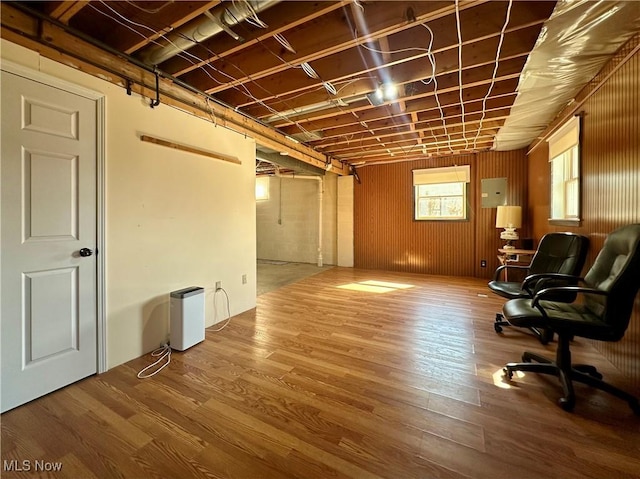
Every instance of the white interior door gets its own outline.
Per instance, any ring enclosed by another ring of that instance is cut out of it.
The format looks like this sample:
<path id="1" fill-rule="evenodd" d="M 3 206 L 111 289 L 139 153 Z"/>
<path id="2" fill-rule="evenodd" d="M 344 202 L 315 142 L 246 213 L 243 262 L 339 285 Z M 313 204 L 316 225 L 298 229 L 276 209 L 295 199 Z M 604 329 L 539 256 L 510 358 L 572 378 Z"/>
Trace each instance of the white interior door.
<path id="1" fill-rule="evenodd" d="M 1 287 L 1 396 L 0 405 L 3 412 L 97 372 L 97 205 L 96 201 L 97 117 L 96 101 L 3 70 L 1 86 Z"/>

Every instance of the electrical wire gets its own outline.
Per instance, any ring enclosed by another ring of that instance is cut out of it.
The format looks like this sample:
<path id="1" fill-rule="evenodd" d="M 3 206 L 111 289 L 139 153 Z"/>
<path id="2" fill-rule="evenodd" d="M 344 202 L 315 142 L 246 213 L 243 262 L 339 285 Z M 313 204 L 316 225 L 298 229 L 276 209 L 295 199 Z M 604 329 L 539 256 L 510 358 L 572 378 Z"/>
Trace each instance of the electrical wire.
<path id="1" fill-rule="evenodd" d="M 239 81 L 230 75 L 215 68 L 209 63 L 186 50 L 182 50 L 177 56 L 193 65 L 197 64 L 191 58 L 202 64 L 198 66 L 210 79 L 219 85 L 224 83 L 214 77 L 207 71 L 207 67 L 220 74 L 227 77 L 233 82 Z M 303 127 L 296 121 L 292 120 L 271 107 L 253 95 L 243 83 L 239 85 L 234 85 L 233 88 L 245 94 L 250 98 L 274 114 L 294 124 L 302 132 L 306 134 L 311 133 Z M 152 32 L 175 47 L 179 49 L 169 38 L 150 27 L 143 24 L 137 23 L 123 16 L 107 4 L 102 0 L 99 1 L 114 14 L 123 20 Z M 90 3 L 89 6 L 99 13 L 113 21 L 132 31 L 143 38 L 148 37 L 130 26 L 100 10 Z M 216 59 L 220 59 L 219 55 L 214 52 L 200 43 L 210 54 L 215 56 Z M 255 82 L 251 77 L 235 65 L 234 66 L 246 77 L 253 82 Z M 273 96 L 273 94 L 256 83 L 261 88 L 269 95 Z M 149 42 L 158 45 L 163 45 L 155 40 Z M 189 37 L 182 35 L 182 37 L 192 41 Z M 324 89 L 327 86 L 323 85 Z"/>
<path id="2" fill-rule="evenodd" d="M 430 50 L 425 48 L 417 47 L 411 47 L 394 50 L 381 50 L 373 48 L 368 46 L 363 43 L 359 45 L 361 47 L 372 52 L 382 54 L 393 54 L 406 52 L 413 51 L 430 52 Z"/>
<path id="3" fill-rule="evenodd" d="M 152 32 L 160 38 L 162 38 L 177 49 L 181 50 L 181 52 L 178 56 L 193 65 L 197 63 L 193 61 L 188 57 L 190 56 L 202 63 L 203 60 L 187 51 L 183 50 L 167 37 L 156 30 L 146 25 L 135 22 L 125 17 L 118 12 L 102 0 L 99 0 L 101 4 L 111 11 L 121 19 L 133 25 L 138 26 Z M 126 24 L 98 9 L 89 2 L 89 6 L 99 13 L 137 34 L 142 38 L 147 39 L 147 36 Z M 222 84 L 223 83 L 216 79 L 201 66 L 200 67 L 208 77 L 218 84 Z M 149 42 L 158 46 L 164 46 L 156 40 L 152 40 Z M 182 37 L 190 41 L 194 41 L 192 39 L 186 36 L 182 35 Z"/>
<path id="4" fill-rule="evenodd" d="M 210 104 L 210 98 L 206 96 L 206 102 L 208 109 L 208 113 L 215 128 L 216 126 L 217 128 L 217 118 L 214 111 Z"/>
<path id="5" fill-rule="evenodd" d="M 428 52 L 426 56 L 431 65 L 432 71 L 431 75 L 428 80 L 423 79 L 419 81 L 426 85 L 433 83 L 434 87 L 434 97 L 436 101 L 442 124 L 444 131 L 447 136 L 447 145 L 450 151 L 454 152 L 452 145 L 452 139 L 447 127 L 443 109 L 438 94 L 438 84 L 436 74 L 436 62 L 432 49 L 434 38 L 433 32 L 428 25 L 421 23 L 420 26 L 424 27 L 430 34 L 430 40 L 427 48 L 413 47 L 394 50 L 381 50 L 362 44 L 359 46 L 371 51 L 382 54 L 391 54 L 412 51 Z M 416 146 L 423 147 L 425 146 L 418 142 L 412 149 Z M 353 32 L 354 38 L 357 38 L 357 30 Z M 463 104 L 461 108 L 465 108 Z"/>
<path id="6" fill-rule="evenodd" d="M 453 153 L 453 149 L 451 145 L 451 137 L 448 131 L 443 109 L 438 94 L 438 85 L 436 73 L 436 61 L 432 51 L 432 47 L 434 39 L 433 31 L 425 24 L 421 25 L 430 32 L 429 52 L 427 57 L 432 67 L 432 76 L 430 82 L 420 81 L 424 84 L 427 85 L 433 82 L 434 86 L 434 94 L 444 131 L 448 139 L 448 148 Z"/>
<path id="7" fill-rule="evenodd" d="M 226 291 L 222 288 L 217 288 L 214 293 L 213 300 L 214 312 L 217 311 L 216 306 L 216 297 L 218 292 L 221 291 L 223 292 L 226 298 L 227 312 L 227 318 L 225 324 L 220 327 L 216 329 L 210 330 L 213 332 L 218 332 L 222 330 L 227 327 L 231 320 L 230 303 L 228 295 Z"/>
<path id="8" fill-rule="evenodd" d="M 145 379 L 153 376 L 159 373 L 163 369 L 169 365 L 171 361 L 171 348 L 168 344 L 164 344 L 163 346 L 155 350 L 151 353 L 152 357 L 159 357 L 156 361 L 142 369 L 136 376 L 140 379 Z M 157 366 L 166 359 L 166 361 L 163 365 L 159 367 L 150 373 L 145 373 L 149 370 Z"/>
<path id="9" fill-rule="evenodd" d="M 369 79 L 374 80 L 378 80 L 377 76 L 362 76 L 358 77 L 342 80 L 335 82 L 335 83 L 339 84 L 344 83 L 344 85 L 340 86 L 337 90 L 338 93 L 351 84 L 357 81 L 362 80 Z"/>
<path id="10" fill-rule="evenodd" d="M 210 64 L 211 59 L 204 60 L 185 50 L 179 54 L 179 57 L 195 66 L 196 64 L 191 58 L 204 65 L 198 66 L 209 78 L 217 84 L 221 85 L 224 83 L 212 76 L 207 70 L 208 69 L 228 78 L 232 82 L 236 83 L 233 88 L 240 91 L 253 101 L 264 107 L 275 116 L 282 118 L 294 125 L 302 132 L 309 135 L 311 133 L 297 121 L 292 119 L 271 107 L 263 100 L 256 97 L 246 86 L 242 81 L 225 72 L 218 70 Z M 428 49 L 420 48 L 415 48 L 399 50 L 400 51 L 412 50 L 429 52 L 427 56 L 432 66 L 432 76 L 430 80 L 422 83 L 427 84 L 433 82 L 435 87 L 434 94 L 440 113 L 444 128 L 450 143 L 451 139 L 447 129 L 443 111 L 438 97 L 437 88 L 437 80 L 435 76 L 435 60 L 431 51 L 433 40 L 433 33 L 427 25 L 421 24 L 431 33 L 431 39 Z M 125 18 L 103 1 L 99 1 L 116 15 L 130 23 L 152 32 L 171 44 L 174 44 L 169 38 L 150 27 L 137 23 Z M 325 88 L 330 95 L 337 95 L 338 92 L 331 82 L 322 80 L 307 62 L 310 71 L 305 70 L 309 75 L 309 71 L 315 73 L 322 82 L 320 88 Z M 230 64 L 234 67 L 248 80 L 254 83 L 268 95 L 278 98 L 254 80 L 254 79 L 235 64 Z M 101 11 L 97 10 L 102 14 L 131 30 L 143 38 L 147 38 L 145 35 Z M 304 68 L 304 66 L 296 66 L 285 60 L 263 44 L 268 51 L 285 64 L 293 68 Z M 216 59 L 220 59 L 220 56 L 201 43 L 200 45 L 203 47 Z M 250 5 L 243 0 L 256 18 L 257 15 Z M 158 41 L 152 40 L 151 42 L 159 45 Z M 363 45 L 364 47 L 374 51 L 376 50 Z M 280 100 L 286 107 L 286 101 Z M 357 5 L 362 9 L 365 8 L 360 5 Z M 296 111 L 295 107 L 289 109 Z M 347 84 L 351 82 L 356 80 L 350 80 Z M 340 105 L 336 106 L 341 110 Z M 453 151 L 450 145 L 449 149 Z"/>
<path id="11" fill-rule="evenodd" d="M 101 15 L 105 16 L 116 23 L 128 29 L 146 40 L 151 44 L 162 46 L 157 40 L 157 38 L 161 38 L 181 51 L 177 56 L 193 65 L 198 65 L 188 57 L 192 57 L 203 65 L 196 66 L 200 69 L 212 80 L 221 86 L 223 83 L 211 75 L 204 67 L 207 66 L 218 73 L 227 76 L 233 81 L 238 81 L 237 79 L 226 73 L 216 69 L 208 63 L 211 60 L 204 60 L 179 47 L 167 37 L 158 31 L 146 25 L 135 22 L 125 17 L 111 7 L 102 0 L 99 0 L 101 4 L 122 20 L 150 31 L 156 35 L 156 39 L 151 40 L 147 36 L 123 22 L 90 4 L 88 5 Z M 310 132 L 303 127 L 296 121 L 292 120 L 269 106 L 261 100 L 257 98 L 242 84 L 241 86 L 247 96 L 263 106 L 274 114 L 296 125 L 301 132 L 310 135 Z M 218 55 L 202 44 L 210 54 L 214 55 L 216 59 L 221 59 Z M 255 83 L 255 81 L 235 65 L 232 65 L 238 69 L 248 78 Z M 271 92 L 258 85 L 262 89 L 269 95 L 274 96 Z M 233 88 L 240 91 L 238 85 L 232 85 Z M 192 41 L 189 37 L 182 35 L 183 38 Z M 209 100 L 209 96 L 205 95 L 208 104 Z M 216 124 L 214 119 L 214 126 Z M 175 32 L 179 35 L 179 32 Z M 209 109 L 211 110 L 210 104 Z"/>
<path id="12" fill-rule="evenodd" d="M 153 14 L 159 13 L 162 10 L 166 7 L 174 3 L 174 0 L 169 0 L 159 7 L 154 9 L 149 9 L 142 7 L 138 5 L 134 2 L 129 0 L 126 0 L 126 3 L 146 13 Z"/>
<path id="13" fill-rule="evenodd" d="M 272 37 L 286 49 L 290 52 L 294 54 L 298 53 L 296 51 L 281 33 L 277 33 Z"/>
<path id="14" fill-rule="evenodd" d="M 432 49 L 434 38 L 433 32 L 428 25 L 424 24 L 420 24 L 430 33 L 430 39 L 429 44 L 427 50 L 427 58 L 431 65 L 432 69 L 432 73 L 428 82 L 423 79 L 420 81 L 424 84 L 427 85 L 434 81 L 436 76 L 436 63 L 434 55 Z"/>
<path id="15" fill-rule="evenodd" d="M 248 0 L 242 0 L 241 3 L 243 3 L 247 9 L 251 13 L 245 20 L 249 23 L 257 27 L 265 29 L 269 26 L 260 19 L 256 11 L 253 7 Z M 233 0 L 234 6 L 237 0 Z M 232 15 L 233 16 L 232 12 L 228 12 Z M 237 19 L 235 20 L 240 23 Z"/>
<path id="16" fill-rule="evenodd" d="M 325 81 L 322 83 L 326 90 L 332 95 L 337 95 L 337 91 L 335 87 L 329 82 L 327 81 Z"/>
<path id="17" fill-rule="evenodd" d="M 419 81 L 426 86 L 433 83 L 434 87 L 433 94 L 440 114 L 440 118 L 444 132 L 447 137 L 447 146 L 452 154 L 453 153 L 452 140 L 448 129 L 438 91 L 438 80 L 436 76 L 436 60 L 432 50 L 433 46 L 434 35 L 432 29 L 427 25 L 421 22 L 420 26 L 424 27 L 429 32 L 430 36 L 429 44 L 427 48 L 413 47 L 403 48 L 396 50 L 381 50 L 373 48 L 363 44 L 359 46 L 376 53 L 387 54 L 400 53 L 410 51 L 418 51 L 427 52 L 427 59 L 431 65 L 431 75 L 428 80 L 423 79 Z M 417 143 L 411 150 L 416 146 L 422 147 L 422 143 Z M 461 107 L 464 112 L 464 104 L 461 100 Z M 432 130 L 433 137 L 437 142 L 437 138 Z M 357 37 L 357 29 L 353 34 Z"/>
<path id="18" fill-rule="evenodd" d="M 296 126 L 303 134 L 309 134 L 311 133 L 296 121 L 276 110 L 264 102 L 264 100 L 258 98 L 250 92 L 246 85 L 236 78 L 225 72 L 218 70 L 209 63 L 201 66 L 207 75 L 219 84 L 223 82 L 216 80 L 203 68 L 208 67 L 220 74 L 229 78 L 233 82 L 238 82 L 231 87 L 239 91 L 258 104 L 262 106 L 275 116 L 282 118 Z M 248 74 L 235 64 L 229 63 L 249 80 L 271 97 L 278 97 L 275 95 L 257 82 Z M 222 60 L 218 54 L 207 47 L 201 44 L 205 49 L 217 59 Z M 301 68 L 291 64 L 274 53 L 267 47 L 269 51 L 282 61 L 293 68 Z M 297 110 L 289 106 L 286 102 L 281 100 L 288 109 L 295 111 Z M 185 51 L 184 53 L 195 56 Z M 323 84 L 325 89 L 328 87 Z M 263 43 L 258 39 L 261 44 Z"/>
<path id="19" fill-rule="evenodd" d="M 150 356 L 157 358 L 154 362 L 145 367 L 136 374 L 139 379 L 144 379 L 149 378 L 157 374 L 171 363 L 171 346 L 167 343 L 152 352 Z M 213 332 L 218 332 L 227 327 L 231 320 L 230 305 L 229 297 L 226 291 L 222 288 L 218 288 L 214 294 L 214 311 L 217 311 L 216 306 L 216 296 L 218 291 L 222 291 L 226 297 L 227 315 L 226 322 L 219 328 L 211 330 Z M 152 369 L 152 372 L 148 373 L 146 372 Z"/>
<path id="20" fill-rule="evenodd" d="M 504 23 L 500 33 L 500 36 L 497 48 L 493 73 L 492 75 L 492 79 L 487 92 L 482 101 L 482 113 L 477 132 L 473 141 L 473 149 L 476 149 L 479 136 L 482 129 L 482 125 L 486 115 L 486 104 L 494 86 L 499 65 L 499 60 L 502 46 L 506 30 L 509 23 L 512 5 L 512 0 L 509 0 Z"/>
<path id="21" fill-rule="evenodd" d="M 202 64 L 197 66 L 213 81 L 220 85 L 224 83 L 214 77 L 208 72 L 206 67 L 210 68 L 217 73 L 227 77 L 233 82 L 239 81 L 230 75 L 215 68 L 209 63 L 185 50 L 182 50 L 178 56 L 193 65 L 197 65 L 197 62 Z M 309 134 L 309 132 L 296 121 L 292 120 L 268 105 L 263 100 L 259 99 L 252 94 L 244 84 L 234 85 L 233 88 L 243 93 L 275 115 L 284 119 L 294 124 L 302 133 Z M 112 8 L 102 0 L 99 1 L 114 14 L 127 22 L 152 32 L 178 48 L 171 40 L 156 30 L 147 26 L 128 19 Z M 143 38 L 147 38 L 144 34 L 100 10 L 93 7 L 97 11 Z M 282 35 L 276 34 L 275 38 L 286 48 L 295 53 L 295 51 Z M 338 95 L 335 87 L 329 82 L 323 82 L 322 87 L 326 89 L 331 95 Z M 260 21 L 255 11 L 248 2 L 244 1 L 245 4 L 259 24 L 258 26 L 268 26 Z M 247 74 L 235 65 L 234 66 L 248 79 L 256 84 L 269 95 L 273 96 L 273 94 L 259 85 Z M 311 77 L 320 78 L 317 74 L 307 62 L 305 71 Z M 278 55 L 268 49 L 276 57 L 290 66 L 294 68 L 300 68 L 287 62 Z M 217 58 L 220 57 L 208 48 L 206 49 Z M 153 39 L 150 43 L 161 44 Z M 213 119 L 214 125 L 216 124 L 215 117 Z M 194 58 L 196 61 L 192 61 L 190 57 Z M 191 40 L 187 37 L 183 35 L 184 38 Z"/>
<path id="22" fill-rule="evenodd" d="M 133 25 L 141 27 L 155 34 L 159 33 L 158 31 L 146 25 L 138 23 L 125 17 L 115 10 L 104 1 L 103 0 L 99 0 L 100 5 L 101 4 L 116 15 L 121 19 Z M 93 9 L 97 12 L 121 25 L 137 34 L 143 38 L 147 39 L 148 37 L 126 24 L 119 21 L 96 7 L 92 2 L 88 2 L 87 6 Z"/>
<path id="23" fill-rule="evenodd" d="M 314 79 L 318 79 L 319 77 L 316 71 L 312 68 L 310 64 L 306 62 L 304 62 L 300 64 L 300 66 L 303 70 L 309 77 Z"/>
<path id="24" fill-rule="evenodd" d="M 304 134 L 309 134 L 311 133 L 298 122 L 279 112 L 251 93 L 244 83 L 235 83 L 241 81 L 225 72 L 218 70 L 209 63 L 185 50 L 182 50 L 178 56 L 193 65 L 198 64 L 187 57 L 192 57 L 199 63 L 198 67 L 212 80 L 219 85 L 223 84 L 221 81 L 215 78 L 207 71 L 207 67 L 211 69 L 217 73 L 227 77 L 234 83 L 233 88 L 239 91 L 255 102 L 262 106 L 274 115 L 284 119 L 293 124 Z M 257 41 L 274 56 L 291 68 L 303 68 L 309 77 L 318 79 L 322 81 L 321 85 L 328 93 L 335 96 L 338 93 L 334 85 L 328 81 L 323 81 L 311 66 L 306 62 L 300 66 L 293 65 L 274 52 L 259 39 Z M 250 23 L 265 29 L 267 25 L 259 19 L 256 12 L 247 0 L 242 0 L 256 22 L 251 22 L 249 18 L 245 19 Z M 229 63 L 234 67 L 248 80 L 252 82 L 256 85 L 271 97 L 277 97 L 258 83 L 248 74 L 236 65 L 232 63 Z M 273 36 L 284 47 L 295 54 L 295 50 L 290 44 L 280 33 Z M 176 46 L 171 40 L 158 32 L 150 28 L 140 24 L 136 24 L 160 36 L 172 45 Z M 116 22 L 128 28 L 144 38 L 146 38 L 143 34 L 112 18 Z M 217 59 L 220 59 L 219 55 L 204 45 L 200 44 L 202 46 Z M 112 12 L 125 20 L 135 24 L 135 23 L 125 18 L 112 8 L 105 4 Z M 279 100 L 291 110 L 295 111 L 297 109 L 289 107 L 285 101 Z M 153 43 L 158 44 L 158 42 L 153 41 Z M 183 35 L 184 38 L 190 39 Z"/>
<path id="25" fill-rule="evenodd" d="M 465 109 L 464 105 L 463 92 L 462 69 L 463 71 L 462 58 L 462 42 L 460 18 L 459 5 L 459 0 L 455 0 L 455 13 L 458 41 L 458 59 L 459 67 L 458 72 L 459 92 L 462 120 L 462 132 L 465 143 L 465 149 L 468 149 L 469 143 L 466 134 Z"/>
<path id="26" fill-rule="evenodd" d="M 166 41 L 177 49 L 181 50 L 181 53 L 177 55 L 179 57 L 195 66 L 196 62 L 192 61 L 189 57 L 190 56 L 203 63 L 203 60 L 185 50 L 183 50 L 174 43 L 171 39 L 160 33 L 156 30 L 146 25 L 135 22 L 125 17 L 111 7 L 102 0 L 98 1 L 122 20 L 145 29 L 153 33 Z M 148 39 L 148 37 L 130 26 L 100 10 L 90 3 L 89 6 L 97 12 L 140 36 L 141 38 Z M 221 86 L 222 82 L 213 77 L 208 71 L 201 66 L 199 68 L 212 80 Z M 164 46 L 156 40 L 151 40 L 149 43 L 159 46 Z M 188 40 L 194 41 L 188 37 L 183 35 L 182 37 Z"/>
<path id="27" fill-rule="evenodd" d="M 444 131 L 447 136 L 447 145 L 450 151 L 453 152 L 451 135 L 450 134 L 447 127 L 443 109 L 438 94 L 438 84 L 436 74 L 436 61 L 432 49 L 434 38 L 433 32 L 428 25 L 423 23 L 419 25 L 423 27 L 430 33 L 430 40 L 427 48 L 413 47 L 389 51 L 374 49 L 363 44 L 362 47 L 380 54 L 388 54 L 399 53 L 409 51 L 422 51 L 427 53 L 426 57 L 431 65 L 432 73 L 428 80 L 421 79 L 420 82 L 426 85 L 433 83 L 434 87 L 434 97 L 436 101 L 442 124 Z M 415 146 L 423 147 L 423 144 L 417 143 Z M 434 133 L 432 131 L 432 134 L 437 141 Z"/>

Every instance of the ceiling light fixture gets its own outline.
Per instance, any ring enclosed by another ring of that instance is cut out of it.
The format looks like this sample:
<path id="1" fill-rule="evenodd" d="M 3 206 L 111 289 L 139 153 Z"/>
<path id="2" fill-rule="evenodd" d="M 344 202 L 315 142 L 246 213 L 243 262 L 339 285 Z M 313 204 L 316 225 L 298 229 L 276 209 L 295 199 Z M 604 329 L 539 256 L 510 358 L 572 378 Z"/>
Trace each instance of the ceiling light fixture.
<path id="1" fill-rule="evenodd" d="M 382 86 L 383 94 L 383 98 L 387 100 L 392 100 L 397 98 L 398 94 L 398 89 L 396 85 L 391 83 Z"/>
<path id="2" fill-rule="evenodd" d="M 398 98 L 398 88 L 396 84 L 390 83 L 384 83 L 379 86 L 375 91 L 370 93 L 366 95 L 370 103 L 374 106 L 378 106 L 382 104 L 387 101 L 391 101 Z"/>

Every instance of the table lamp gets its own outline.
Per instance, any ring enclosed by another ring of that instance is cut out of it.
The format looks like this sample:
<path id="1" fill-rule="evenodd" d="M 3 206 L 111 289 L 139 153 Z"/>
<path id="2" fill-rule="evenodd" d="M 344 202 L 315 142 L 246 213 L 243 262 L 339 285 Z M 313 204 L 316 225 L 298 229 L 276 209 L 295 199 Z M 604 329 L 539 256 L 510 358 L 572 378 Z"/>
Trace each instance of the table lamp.
<path id="1" fill-rule="evenodd" d="M 522 211 L 520 206 L 505 206 L 497 206 L 496 223 L 496 228 L 505 228 L 500 234 L 500 238 L 507 241 L 503 249 L 513 249 L 512 241 L 520 239 L 515 229 L 521 227 Z"/>

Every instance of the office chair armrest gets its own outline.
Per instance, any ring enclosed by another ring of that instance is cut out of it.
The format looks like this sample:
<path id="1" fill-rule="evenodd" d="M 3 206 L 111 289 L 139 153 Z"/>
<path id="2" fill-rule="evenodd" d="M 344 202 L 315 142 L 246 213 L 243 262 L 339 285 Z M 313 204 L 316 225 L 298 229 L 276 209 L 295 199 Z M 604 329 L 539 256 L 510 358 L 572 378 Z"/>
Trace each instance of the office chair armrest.
<path id="1" fill-rule="evenodd" d="M 540 304 L 539 306 L 539 301 L 544 299 L 549 296 L 559 293 L 565 292 L 569 292 L 587 294 L 593 294 L 597 295 L 608 296 L 608 292 L 606 291 L 588 287 L 570 286 L 564 286 L 560 287 L 551 287 L 543 289 L 537 292 L 533 298 L 531 305 L 539 309 L 544 309 Z"/>
<path id="2" fill-rule="evenodd" d="M 500 266 L 495 270 L 493 278 L 493 281 L 498 281 L 501 272 L 506 269 L 526 270 L 530 270 L 528 265 L 512 265 L 506 264 Z"/>
<path id="3" fill-rule="evenodd" d="M 522 282 L 521 289 L 526 292 L 532 297 L 541 289 L 540 285 L 542 285 L 542 289 L 544 289 L 544 283 L 550 280 L 563 281 L 567 283 L 567 286 L 572 283 L 576 284 L 583 280 L 583 277 L 560 273 L 539 273 L 537 274 L 528 275 Z M 532 291 L 531 286 L 535 284 L 535 287 Z"/>

